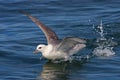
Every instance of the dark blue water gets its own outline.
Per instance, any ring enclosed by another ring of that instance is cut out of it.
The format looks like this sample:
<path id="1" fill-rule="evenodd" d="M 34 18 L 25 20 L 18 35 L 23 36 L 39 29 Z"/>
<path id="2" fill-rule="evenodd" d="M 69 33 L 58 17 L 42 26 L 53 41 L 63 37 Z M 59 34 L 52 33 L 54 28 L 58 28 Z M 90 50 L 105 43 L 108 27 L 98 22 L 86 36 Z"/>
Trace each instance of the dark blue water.
<path id="1" fill-rule="evenodd" d="M 6 0 L 1 0 L 0 3 L 0 80 L 55 80 L 91 80 L 95 79 L 100 80 L 120 80 L 120 1 L 118 0 L 10 0 L 4 1 Z M 40 29 L 29 19 L 18 11 L 23 10 L 31 14 L 39 19 L 45 24 L 54 30 L 59 37 L 62 38 L 66 36 L 74 36 L 86 39 L 89 43 L 88 45 L 81 53 L 89 54 L 90 53 L 94 50 L 95 46 L 93 45 L 96 39 L 97 39 L 101 36 L 93 30 L 93 23 L 95 26 L 99 25 L 101 20 L 103 21 L 104 31 L 108 34 L 104 34 L 106 38 L 110 38 L 114 37 L 114 41 L 117 42 L 118 45 L 113 48 L 115 55 L 108 57 L 103 58 L 97 57 L 92 58 L 86 62 L 82 64 L 80 63 L 82 62 L 64 63 L 58 63 L 58 64 L 50 62 L 47 62 L 47 60 L 40 60 L 39 57 L 41 56 L 40 54 L 36 55 L 33 54 L 34 49 L 36 48 L 37 44 L 44 43 L 46 44 L 46 40 L 44 35 Z"/>

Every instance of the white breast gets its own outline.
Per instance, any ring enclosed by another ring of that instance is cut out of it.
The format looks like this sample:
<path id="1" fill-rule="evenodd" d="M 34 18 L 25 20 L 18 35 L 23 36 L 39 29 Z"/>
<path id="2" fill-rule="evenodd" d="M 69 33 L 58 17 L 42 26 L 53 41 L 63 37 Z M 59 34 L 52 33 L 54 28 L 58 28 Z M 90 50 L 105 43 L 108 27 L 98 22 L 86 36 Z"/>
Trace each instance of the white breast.
<path id="1" fill-rule="evenodd" d="M 53 46 L 51 45 L 47 45 L 44 50 L 42 54 L 43 54 L 44 57 L 48 56 L 53 49 Z"/>
<path id="2" fill-rule="evenodd" d="M 48 45 L 45 49 L 43 53 L 42 54 L 45 58 L 55 60 L 53 59 L 58 59 L 63 58 L 66 56 L 63 54 L 66 54 L 55 50 L 52 45 Z"/>

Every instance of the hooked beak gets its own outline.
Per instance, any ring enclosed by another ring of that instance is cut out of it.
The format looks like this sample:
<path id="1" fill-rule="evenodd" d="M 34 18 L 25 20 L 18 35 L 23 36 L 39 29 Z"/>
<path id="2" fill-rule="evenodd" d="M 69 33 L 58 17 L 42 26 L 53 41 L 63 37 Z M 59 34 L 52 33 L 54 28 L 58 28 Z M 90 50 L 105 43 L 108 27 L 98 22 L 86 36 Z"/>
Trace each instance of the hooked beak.
<path id="1" fill-rule="evenodd" d="M 33 52 L 35 54 L 39 52 L 40 51 L 36 50 Z"/>

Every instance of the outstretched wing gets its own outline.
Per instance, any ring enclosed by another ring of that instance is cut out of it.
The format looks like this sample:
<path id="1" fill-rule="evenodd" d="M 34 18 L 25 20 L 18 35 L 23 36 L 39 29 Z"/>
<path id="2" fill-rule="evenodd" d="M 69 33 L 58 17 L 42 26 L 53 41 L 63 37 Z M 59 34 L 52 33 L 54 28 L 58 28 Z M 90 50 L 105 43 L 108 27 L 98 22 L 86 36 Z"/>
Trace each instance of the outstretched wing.
<path id="1" fill-rule="evenodd" d="M 65 52 L 68 53 L 69 51 L 74 49 L 75 50 L 75 47 L 77 50 L 79 50 L 85 47 L 85 43 L 86 43 L 86 41 L 82 39 L 79 38 L 74 38 L 74 37 L 67 37 L 63 39 L 62 42 L 61 41 L 57 48 L 58 51 L 62 51 L 62 52 Z M 77 48 L 76 47 L 77 47 Z"/>
<path id="2" fill-rule="evenodd" d="M 58 38 L 55 32 L 49 28 L 47 27 L 37 19 L 26 12 L 22 11 L 21 10 L 22 13 L 29 17 L 32 21 L 36 23 L 36 25 L 38 25 L 41 30 L 42 30 L 45 35 L 47 39 L 48 44 L 54 43 L 52 42 L 58 40 Z"/>

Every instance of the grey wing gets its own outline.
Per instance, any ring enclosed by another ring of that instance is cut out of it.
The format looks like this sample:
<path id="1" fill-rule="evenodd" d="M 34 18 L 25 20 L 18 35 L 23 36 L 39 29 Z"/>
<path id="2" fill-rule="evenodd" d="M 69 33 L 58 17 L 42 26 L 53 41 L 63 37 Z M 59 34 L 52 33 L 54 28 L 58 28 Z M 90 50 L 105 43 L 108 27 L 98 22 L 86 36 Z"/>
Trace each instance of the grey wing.
<path id="1" fill-rule="evenodd" d="M 57 48 L 58 51 L 67 52 L 67 53 L 72 50 L 75 50 L 76 48 L 76 52 L 77 51 L 85 47 L 85 45 L 86 41 L 82 39 L 78 38 L 71 37 L 67 37 L 63 39 L 59 44 Z"/>

